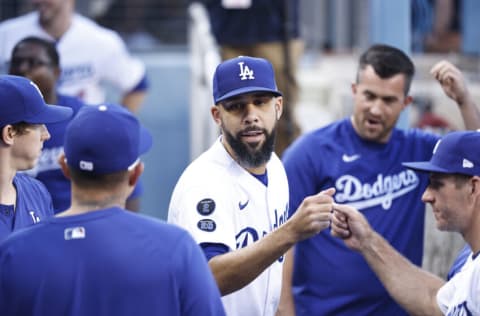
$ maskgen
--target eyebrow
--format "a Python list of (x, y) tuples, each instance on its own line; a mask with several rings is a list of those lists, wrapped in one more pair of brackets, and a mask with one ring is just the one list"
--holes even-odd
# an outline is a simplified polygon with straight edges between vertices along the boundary
[(398, 100), (398, 97), (393, 95), (385, 95), (383, 96), (368, 89), (365, 89), (363, 92), (364, 95), (368, 95), (366, 94), (373, 96), (377, 98), (380, 98), (386, 101), (391, 101)]

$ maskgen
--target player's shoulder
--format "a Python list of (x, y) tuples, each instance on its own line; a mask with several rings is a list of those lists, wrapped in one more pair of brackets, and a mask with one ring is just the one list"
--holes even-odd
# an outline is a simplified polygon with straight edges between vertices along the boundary
[(234, 161), (228, 154), (219, 140), (217, 140), (208, 150), (204, 152), (190, 163), (183, 173), (191, 177), (204, 180), (206, 178), (213, 178), (224, 177), (227, 173), (234, 163)]
[(42, 182), (26, 174), (27, 173), (18, 172), (14, 177), (13, 181), (16, 187), (18, 192), (31, 191), (41, 191), (42, 193), (47, 192), (46, 188)]
[(349, 119), (342, 119), (329, 124), (307, 132), (298, 137), (287, 149), (283, 155), (282, 160), (290, 156), (299, 154), (304, 155), (310, 153), (317, 153), (326, 147), (333, 146), (341, 146), (343, 140), (350, 137), (350, 129), (353, 129), (350, 125)]
[(417, 145), (415, 144), (421, 145), (432, 146), (439, 140), (441, 136), (418, 128), (413, 128), (403, 129), (395, 128), (392, 132), (391, 140), (399, 143)]
[(162, 219), (152, 217), (148, 215), (130, 212), (131, 211), (120, 212), (119, 214), (124, 217), (124, 221), (128, 222), (130, 225), (134, 225), (136, 227), (141, 227), (143, 234), (150, 235), (152, 240), (162, 240), (162, 243), (166, 243), (168, 245), (176, 245), (181, 240), (190, 236), (188, 232), (183, 228), (177, 225), (171, 224)]
[(275, 170), (273, 171), (283, 173), (285, 172), (284, 166), (282, 162), (278, 156), (275, 152), (272, 152), (271, 156), (267, 164), (267, 167), (270, 173), (271, 170)]
[(188, 192), (198, 191), (205, 192), (214, 192), (221, 195), (228, 191), (229, 185), (235, 178), (236, 171), (238, 171), (233, 160), (224, 149), (218, 140), (214, 145), (191, 162), (185, 169), (180, 176), (175, 186), (172, 196), (172, 201), (182, 200), (185, 194), (189, 194)]
[(307, 143), (311, 143), (320, 144), (329, 143), (333, 141), (341, 141), (341, 139), (349, 134), (353, 128), (349, 119), (345, 118), (346, 119), (339, 120), (313, 130), (306, 133), (300, 137), (300, 141)]
[(38, 16), (39, 15), (35, 12), (31, 12), (17, 17), (8, 19), (0, 23), (0, 32), (9, 32), (21, 30), (31, 28), (32, 26), (37, 24)]
[(2, 241), (0, 244), (0, 254), (3, 256), (7, 255), (14, 253), (16, 257), (21, 257), (22, 254), (31, 254), (30, 249), (38, 250), (38, 243), (41, 243), (40, 237), (45, 229), (46, 221), (41, 221), (33, 225), (27, 226), (15, 230), (4, 239)]
[(76, 34), (86, 36), (91, 40), (99, 41), (103, 41), (110, 44), (118, 44), (123, 43), (119, 34), (115, 31), (102, 26), (89, 18), (88, 18), (77, 13), (75, 13), (73, 19), (73, 26), (76, 30)]
[(202, 159), (196, 159), (189, 165), (185, 169), (182, 173), (176, 185), (176, 190), (184, 191), (188, 191), (194, 188), (206, 188), (214, 190), (219, 190), (226, 185), (230, 176), (227, 169), (209, 161), (205, 161)]
[(87, 105), (80, 99), (78, 97), (65, 95), (63, 94), (58, 94), (58, 105), (59, 105), (71, 108), (74, 112), (74, 116), (78, 111), (82, 107)]
[(433, 133), (419, 128), (415, 128), (399, 129), (398, 128), (394, 130), (399, 134), (402, 135), (407, 138), (415, 138), (430, 139), (434, 138), (436, 139), (440, 138), (439, 135)]

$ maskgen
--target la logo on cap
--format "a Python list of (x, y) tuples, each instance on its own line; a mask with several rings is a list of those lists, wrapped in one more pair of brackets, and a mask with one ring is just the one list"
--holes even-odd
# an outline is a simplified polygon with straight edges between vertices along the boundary
[(254, 75), (254, 71), (250, 69), (246, 64), (244, 67), (244, 62), (239, 62), (238, 64), (240, 67), (240, 72), (239, 77), (240, 75), (241, 80), (245, 80), (249, 79), (250, 80), (255, 79)]

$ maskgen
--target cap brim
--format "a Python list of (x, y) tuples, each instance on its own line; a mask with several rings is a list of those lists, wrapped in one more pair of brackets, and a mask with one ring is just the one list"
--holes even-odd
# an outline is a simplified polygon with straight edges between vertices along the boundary
[(447, 173), (451, 173), (451, 171), (437, 166), (428, 161), (423, 161), (425, 162), (410, 162), (402, 163), (402, 165), (406, 167), (417, 171), (424, 172), (428, 172)]
[(63, 106), (46, 104), (43, 108), (41, 112), (37, 113), (30, 118), (26, 118), (23, 120), (27, 123), (36, 124), (40, 124), (53, 123), (63, 121), (69, 119), (73, 115), (73, 111), (71, 108)]
[(151, 134), (145, 127), (141, 126), (140, 127), (140, 134), (139, 155), (141, 155), (147, 152), (151, 148), (153, 143), (153, 139)]
[(277, 96), (282, 96), (282, 93), (277, 90), (274, 90), (262, 87), (256, 87), (248, 86), (250, 87), (245, 87), (233, 90), (219, 98), (215, 100), (216, 103), (220, 102), (226, 99), (242, 94), (256, 92), (268, 92), (273, 94)]

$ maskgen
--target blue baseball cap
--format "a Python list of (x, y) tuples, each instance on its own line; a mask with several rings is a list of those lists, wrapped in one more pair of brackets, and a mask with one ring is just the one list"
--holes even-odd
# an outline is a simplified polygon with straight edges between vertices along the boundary
[(403, 163), (404, 166), (416, 170), (426, 172), (432, 172), (449, 174), (480, 175), (480, 156), (478, 151), (480, 147), (480, 131), (458, 131), (446, 134), (443, 138), (438, 141), (434, 148), (432, 157), (430, 161), (412, 162)]
[(66, 107), (46, 104), (40, 91), (36, 84), (24, 77), (9, 75), (0, 75), (0, 128), (8, 124), (13, 124), (23, 122), (34, 124), (41, 124), (59, 122), (67, 119), (71, 117), (73, 113), (73, 109)]
[(215, 104), (226, 99), (242, 94), (253, 92), (270, 92), (277, 96), (283, 95), (277, 88), (275, 81), (274, 70), (272, 65), (267, 59), (244, 56), (240, 56), (235, 58), (227, 60), (219, 64), (215, 71), (213, 79), (213, 96)]
[(64, 150), (67, 164), (72, 168), (95, 174), (107, 174), (130, 169), (138, 162), (139, 156), (147, 152), (152, 147), (152, 135), (140, 123), (134, 115), (122, 106), (113, 104), (104, 104), (92, 106), (88, 105), (81, 108), (66, 128), (64, 144)]

